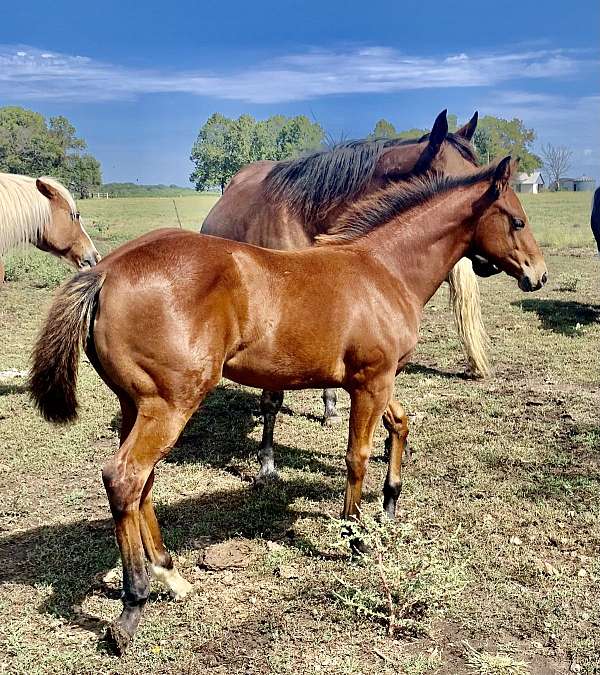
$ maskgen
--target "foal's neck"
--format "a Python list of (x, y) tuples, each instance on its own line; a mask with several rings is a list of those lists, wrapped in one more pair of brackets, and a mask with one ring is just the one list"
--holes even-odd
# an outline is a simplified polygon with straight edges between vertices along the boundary
[(366, 237), (374, 254), (388, 269), (419, 301), (424, 306), (446, 278), (454, 266), (466, 253), (473, 237), (477, 218), (475, 212), (476, 204), (490, 186), (486, 181), (474, 185), (450, 191), (434, 198), (425, 205), (398, 216), (385, 225), (379, 227)]

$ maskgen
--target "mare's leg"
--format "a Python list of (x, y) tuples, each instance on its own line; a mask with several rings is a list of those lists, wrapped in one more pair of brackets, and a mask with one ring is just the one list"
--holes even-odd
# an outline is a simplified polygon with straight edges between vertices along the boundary
[(256, 483), (261, 483), (268, 479), (277, 477), (277, 473), (275, 469), (273, 443), (273, 435), (276, 417), (283, 403), (284, 391), (275, 392), (263, 390), (261, 397), (260, 404), (261, 412), (263, 416), (263, 433), (261, 443), (258, 452), (258, 458), (260, 465), (259, 471), (255, 479)]
[(335, 425), (341, 423), (341, 418), (336, 410), (337, 398), (336, 389), (324, 389), (322, 396), (324, 404), (324, 414), (322, 422), (323, 426)]
[(360, 509), (363, 482), (372, 450), (375, 427), (381, 418), (390, 397), (393, 377), (379, 378), (360, 389), (351, 392), (351, 403), (348, 446), (346, 457), (347, 471), (347, 478), (343, 513), (342, 517), (349, 519), (358, 517)]
[(401, 472), (404, 453), (410, 456), (407, 440), (408, 432), (408, 418), (402, 405), (393, 398), (388, 404), (383, 417), (383, 423), (389, 434), (389, 449), (388, 470), (383, 489), (384, 501), (384, 511), (390, 518), (394, 519), (396, 506), (401, 490), (402, 484)]
[(115, 532), (121, 555), (123, 567), (123, 609), (120, 615), (109, 627), (108, 636), (119, 653), (123, 653), (136, 630), (149, 593), (149, 582), (145, 566), (144, 550), (141, 533), (140, 503), (144, 489), (157, 461), (167, 455), (180, 434), (193, 410), (183, 412), (170, 405), (163, 399), (155, 397), (140, 404), (135, 422), (116, 455), (103, 466), (102, 474), (115, 525)]
[(193, 590), (193, 586), (183, 578), (175, 567), (171, 556), (164, 545), (159, 524), (154, 509), (152, 499), (152, 489), (154, 481), (154, 469), (150, 475), (143, 491), (140, 504), (140, 532), (146, 556), (150, 564), (149, 568), (152, 577), (166, 586), (175, 600), (182, 600)]

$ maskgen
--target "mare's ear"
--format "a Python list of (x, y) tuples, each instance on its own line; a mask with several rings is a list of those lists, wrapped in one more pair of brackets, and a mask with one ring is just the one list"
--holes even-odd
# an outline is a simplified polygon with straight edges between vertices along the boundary
[(455, 134), (464, 138), (468, 141), (471, 141), (476, 129), (478, 121), (478, 111), (475, 111), (471, 119), (462, 127), (455, 132)]
[(42, 178), (36, 178), (36, 186), (39, 192), (44, 196), (50, 200), (55, 199), (58, 195), (56, 189)]
[(510, 155), (501, 160), (497, 165), (493, 175), (492, 184), (493, 193), (498, 197), (505, 192), (509, 184), (513, 169), (513, 163)]
[(439, 113), (435, 120), (429, 136), (428, 143), (432, 157), (436, 155), (441, 145), (445, 140), (448, 132), (447, 111), (445, 108), (443, 111)]

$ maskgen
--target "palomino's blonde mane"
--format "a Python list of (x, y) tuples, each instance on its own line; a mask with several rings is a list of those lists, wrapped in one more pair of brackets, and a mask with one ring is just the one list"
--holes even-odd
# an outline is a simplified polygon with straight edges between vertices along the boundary
[[(36, 242), (51, 219), (50, 201), (38, 191), (36, 185), (36, 178), (14, 174), (0, 173), (0, 255), (4, 253), (10, 248), (18, 245)], [(73, 216), (77, 209), (73, 198), (67, 189), (55, 179), (48, 177), (43, 177), (44, 182), (56, 189), (67, 202)]]

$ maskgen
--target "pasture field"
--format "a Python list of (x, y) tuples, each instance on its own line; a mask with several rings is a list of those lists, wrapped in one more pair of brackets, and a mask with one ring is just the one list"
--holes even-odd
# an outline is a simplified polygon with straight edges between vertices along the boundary
[[(384, 674), (508, 675), (600, 672), (600, 348), (600, 262), (594, 257), (589, 222), (590, 195), (562, 193), (522, 198), (545, 251), (551, 279), (541, 292), (525, 295), (504, 275), (481, 281), (484, 319), (490, 335), (494, 376), (485, 382), (464, 379), (462, 357), (443, 287), (428, 305), (414, 362), (396, 380), (396, 394), (412, 415), (413, 461), (405, 467), (399, 517), (395, 524), (378, 523), (384, 475), (383, 427), (379, 432), (365, 487), (365, 535), (374, 546), (370, 558), (352, 558), (339, 532), (345, 472), (344, 457), (349, 406), (347, 395), (339, 393), (343, 426), (322, 429), (320, 393), (310, 391), (287, 394), (276, 430), (276, 454), (282, 480), (257, 491), (251, 484), (261, 431), (257, 392), (224, 381), (192, 419), (170, 457), (158, 467), (154, 496), (166, 541), (182, 573), (196, 586), (196, 594), (177, 604), (156, 584), (130, 651), (120, 660), (110, 654), (101, 638), (107, 622), (120, 611), (118, 571), (105, 576), (119, 561), (99, 469), (117, 447), (118, 403), (84, 359), (79, 372), (80, 421), (68, 428), (52, 427), (33, 411), (21, 378), (0, 379), (0, 673), (45, 673)], [(29, 351), (56, 284), (70, 272), (49, 256), (34, 252), (7, 258), (8, 283), (0, 288), (0, 371), (26, 369)], [(172, 199), (118, 199), (81, 202), (81, 210), (102, 253), (149, 228), (177, 224)], [(176, 199), (183, 226), (193, 228), (201, 222), (215, 196)], [(235, 554), (236, 567), (215, 563), (221, 542)], [(392, 636), (388, 635), (390, 597), (394, 616)]]

